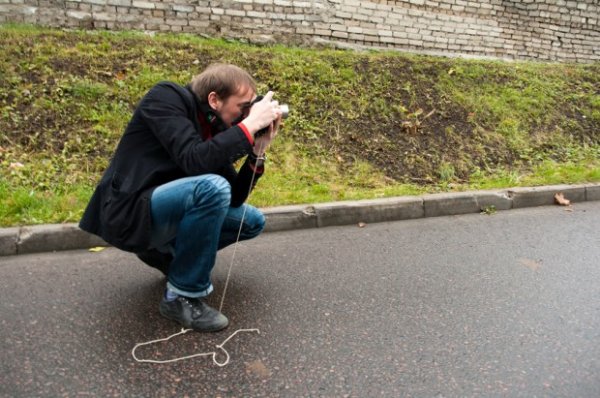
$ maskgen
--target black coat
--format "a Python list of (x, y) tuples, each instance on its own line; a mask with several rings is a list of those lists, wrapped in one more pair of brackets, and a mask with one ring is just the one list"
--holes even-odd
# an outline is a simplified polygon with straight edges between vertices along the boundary
[[(137, 252), (148, 249), (152, 226), (150, 198), (154, 189), (158, 186), (183, 177), (212, 173), (221, 175), (230, 182), (232, 189), (231, 206), (238, 207), (245, 201), (249, 192), (253, 173), (246, 159), (238, 174), (232, 164), (251, 151), (252, 145), (240, 127), (234, 126), (214, 135), (210, 140), (203, 140), (201, 125), (198, 120), (201, 105), (190, 89), (168, 82), (161, 82), (151, 89), (140, 102), (119, 143), (112, 159), (93, 195), (79, 224), (81, 229), (99, 236), (109, 243), (123, 250)], [(254, 181), (261, 175), (257, 174)]]

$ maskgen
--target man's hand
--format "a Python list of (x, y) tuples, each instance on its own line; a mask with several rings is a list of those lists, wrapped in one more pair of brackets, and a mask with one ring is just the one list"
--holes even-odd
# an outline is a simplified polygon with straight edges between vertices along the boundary
[(282, 117), (281, 111), (278, 116), (270, 125), (267, 133), (255, 138), (253, 153), (258, 157), (263, 157), (265, 153), (270, 145), (272, 141), (276, 136), (278, 132), (281, 123)]
[[(273, 127), (274, 121), (281, 118), (281, 111), (278, 102), (272, 100), (274, 93), (270, 90), (262, 100), (253, 105), (247, 117), (242, 122), (253, 137), (260, 130), (269, 126)], [(269, 133), (264, 135), (270, 135)]]

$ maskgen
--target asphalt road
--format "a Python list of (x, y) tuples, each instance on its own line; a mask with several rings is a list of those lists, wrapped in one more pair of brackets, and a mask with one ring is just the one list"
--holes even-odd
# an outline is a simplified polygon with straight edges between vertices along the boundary
[[(134, 256), (111, 248), (99, 252), (75, 251), (0, 258), (0, 396), (7, 397), (121, 397), (234, 397), (374, 397), (381, 396), (454, 397), (458, 396), (559, 397), (600, 397), (600, 202), (586, 202), (567, 209), (558, 206), (517, 210), (488, 215), (467, 215), (355, 226), (304, 230), (267, 234), (238, 246), (224, 311), (232, 323), (226, 331), (213, 334), (189, 333), (168, 342), (140, 349), (138, 355), (161, 359), (211, 350), (238, 328), (258, 328), (260, 333), (240, 333), (226, 344), (232, 363), (220, 369), (207, 357), (160, 365), (134, 362), (130, 352), (136, 343), (167, 336), (181, 329), (158, 315), (157, 306), (165, 282), (159, 273), (138, 262)], [(214, 280), (216, 291), (209, 301), (217, 307), (233, 251), (230, 247), (219, 254)]]

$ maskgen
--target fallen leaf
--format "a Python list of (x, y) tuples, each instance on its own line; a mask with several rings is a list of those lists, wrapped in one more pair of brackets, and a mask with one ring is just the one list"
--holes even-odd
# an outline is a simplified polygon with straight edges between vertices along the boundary
[(94, 247), (89, 249), (90, 252), (99, 252), (107, 248), (105, 247)]
[(265, 378), (270, 377), (271, 373), (267, 367), (265, 366), (263, 362), (259, 360), (254, 360), (256, 361), (251, 362), (246, 365), (246, 371), (247, 373), (255, 375), (261, 378)]
[(541, 266), (541, 261), (538, 261), (530, 259), (524, 258), (519, 259), (519, 260), (521, 264), (535, 271), (537, 271)]
[(18, 162), (11, 162), (9, 165), (9, 169), (13, 170), (22, 168), (25, 166), (22, 163)]
[(433, 115), (436, 111), (434, 108), (433, 110), (428, 113), (423, 119), (424, 120), (428, 118)]
[(554, 194), (554, 198), (557, 203), (558, 204), (564, 206), (568, 206), (571, 204), (570, 200), (566, 199), (563, 194), (562, 192), (561, 192)]

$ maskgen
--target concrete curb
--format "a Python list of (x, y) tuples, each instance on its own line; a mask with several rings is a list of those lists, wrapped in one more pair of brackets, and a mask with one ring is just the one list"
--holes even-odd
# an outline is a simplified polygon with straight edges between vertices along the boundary
[[(516, 188), (494, 191), (482, 191), (449, 193), (355, 201), (335, 202), (310, 205), (283, 206), (262, 209), (267, 219), (265, 232), (355, 224), (360, 222), (371, 223), (482, 212), (489, 209), (506, 210), (555, 204), (554, 195), (560, 192), (573, 203), (587, 201), (600, 200), (600, 184), (583, 184), (581, 185), (561, 185), (525, 188)], [(79, 229), (76, 224), (45, 225), (17, 227), (0, 229), (0, 256), (89, 248), (96, 246), (107, 246), (106, 242)]]

